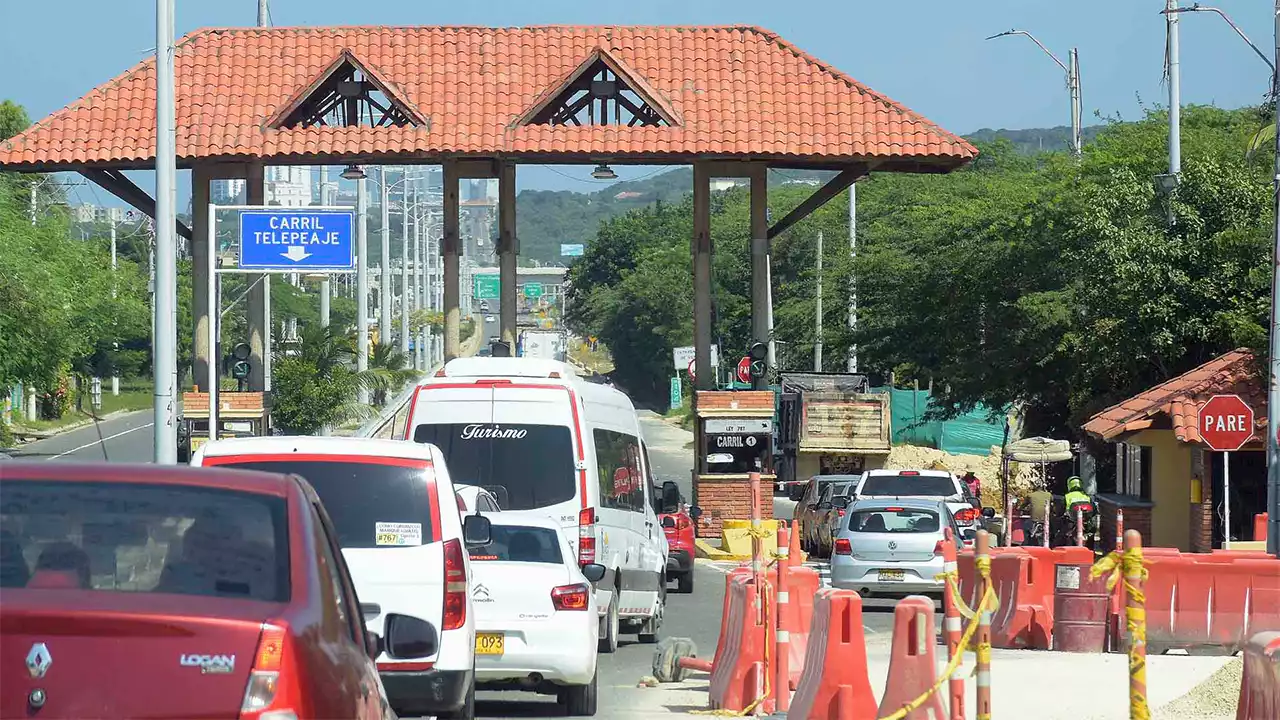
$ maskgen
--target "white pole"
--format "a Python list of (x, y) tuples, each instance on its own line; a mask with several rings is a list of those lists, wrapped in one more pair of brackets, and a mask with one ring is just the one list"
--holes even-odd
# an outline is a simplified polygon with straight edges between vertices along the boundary
[[(330, 276), (325, 273), (320, 282), (320, 322), (323, 327), (330, 326), (332, 288)], [(320, 202), (321, 206), (328, 205), (327, 201), (328, 167), (320, 166)]]
[(814, 372), (822, 372), (823, 364), (823, 285), (823, 234), (820, 230), (817, 235), (816, 264), (815, 327), (815, 335), (813, 365)]
[(401, 350), (407, 357), (410, 349), (409, 322), (411, 289), (409, 278), (409, 265), (411, 261), (408, 225), (409, 219), (408, 169), (406, 166), (401, 188), (402, 198), (402, 242), (400, 282), (400, 342)]
[(1230, 464), (1231, 452), (1223, 452), (1223, 498), (1222, 502), (1223, 510), (1224, 536), (1222, 547), (1224, 549), (1230, 549), (1231, 535), (1230, 494)]
[[(1274, 556), (1280, 557), (1280, 114), (1276, 114), (1275, 155), (1273, 170), (1275, 181), (1273, 195), (1275, 229), (1273, 255), (1273, 275), (1270, 302), (1270, 353), (1269, 364), (1267, 440), (1267, 507), (1268, 511), (1266, 550)], [(1275, 7), (1275, 61), (1280, 64), (1280, 0), (1277, 0)], [(1280, 71), (1273, 71), (1273, 90), (1277, 91), (1275, 97), (1276, 109), (1280, 112)]]
[(154, 441), (154, 461), (158, 464), (177, 464), (177, 435), (175, 405), (175, 391), (177, 382), (176, 321), (176, 281), (175, 206), (176, 144), (174, 81), (173, 0), (157, 0), (156, 51), (157, 103), (156, 107), (157, 137), (156, 143), (155, 284), (154, 331), (152, 340)]
[(389, 187), (387, 182), (386, 167), (382, 166), (379, 173), (381, 184), (380, 192), (381, 212), (380, 255), (379, 329), (380, 344), (390, 344), (392, 335), (391, 326), (391, 314), (392, 296), (390, 264), (389, 203)]
[(257, 25), (260, 27), (266, 27), (268, 24), (268, 19), (267, 0), (258, 0), (257, 7)]
[(1080, 72), (1077, 48), (1072, 48), (1069, 57), (1069, 63), (1068, 80), (1071, 98), (1072, 136), (1071, 144), (1073, 153), (1078, 156), (1082, 153), (1082, 117)]
[(208, 354), (207, 359), (209, 371), (208, 393), (209, 399), (209, 438), (211, 442), (217, 440), (218, 386), (220, 375), (216, 362), (217, 350), (217, 330), (221, 314), (220, 304), (217, 293), (216, 234), (216, 207), (211, 203), (207, 216), (208, 232), (207, 253), (208, 269), (207, 291), (209, 313), (208, 330)]
[[(849, 235), (850, 257), (856, 263), (857, 254), (856, 213), (856, 183), (849, 185)], [(857, 291), (856, 268), (851, 274), (851, 281), (848, 320), (848, 326), (851, 332), (857, 332)], [(849, 373), (858, 373), (858, 355), (856, 341), (849, 346), (847, 369)]]
[[(367, 180), (363, 176), (357, 182), (357, 290), (357, 372), (363, 373), (367, 370), (369, 350), (368, 305), (368, 291), (367, 194)], [(370, 400), (368, 390), (362, 388), (359, 393), (359, 403), (368, 404)]]
[[(1176, 12), (1166, 12), (1167, 32), (1167, 55), (1169, 120), (1169, 173), (1177, 177), (1181, 170), (1180, 141), (1180, 69), (1179, 28), (1180, 14)], [(1178, 8), (1178, 0), (1167, 0), (1167, 10), (1174, 10)], [(1169, 215), (1172, 219), (1172, 203)]]
[[(117, 225), (113, 218), (110, 225), (111, 254), (112, 282), (112, 288), (111, 295), (113, 300), (117, 298), (116, 275), (118, 266), (117, 257)], [(112, 395), (119, 396), (119, 379), (118, 372), (113, 369), (111, 381)], [(113, 344), (113, 350), (119, 350), (117, 345)], [(113, 343), (118, 339), (113, 333)]]

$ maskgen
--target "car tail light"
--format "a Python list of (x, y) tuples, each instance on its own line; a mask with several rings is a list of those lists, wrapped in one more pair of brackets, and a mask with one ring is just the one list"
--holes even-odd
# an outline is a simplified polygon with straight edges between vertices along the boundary
[(444, 607), (443, 630), (455, 630), (464, 626), (466, 618), (467, 580), (461, 541), (453, 538), (444, 544)]
[(883, 511), (890, 512), (900, 512), (904, 511), (904, 507), (886, 507)]
[(590, 605), (590, 588), (586, 583), (555, 587), (551, 592), (551, 598), (556, 611), (583, 611), (588, 609)]
[(918, 476), (920, 473), (917, 471), (909, 470), (904, 471), (900, 471), (898, 475), (905, 476)]
[(843, 518), (846, 514), (846, 509), (841, 508), (837, 509), (837, 511), (839, 518)]
[(585, 508), (580, 511), (578, 519), (579, 523), (578, 560), (580, 565), (594, 563), (596, 559), (596, 547), (595, 526), (596, 518), (594, 508)]
[(954, 515), (956, 521), (960, 524), (971, 524), (976, 521), (979, 512), (973, 508), (967, 508), (957, 511)]
[(852, 556), (852, 551), (850, 540), (844, 538), (838, 538), (834, 544), (834, 554)]
[(456, 497), (458, 509), (464, 513), (468, 512), (467, 511), (467, 507), (465, 501), (461, 495), (457, 493)]
[(264, 623), (239, 714), (240, 720), (297, 720), (301, 698), (300, 677), (294, 670), (289, 653), (289, 645), (285, 628), (278, 624)]

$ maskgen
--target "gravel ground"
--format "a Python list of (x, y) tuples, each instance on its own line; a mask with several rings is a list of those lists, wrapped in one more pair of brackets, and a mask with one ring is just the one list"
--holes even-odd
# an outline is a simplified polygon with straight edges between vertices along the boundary
[(1241, 658), (1237, 657), (1229, 661), (1218, 671), (1184, 695), (1152, 713), (1155, 720), (1235, 720), (1241, 684), (1243, 662)]

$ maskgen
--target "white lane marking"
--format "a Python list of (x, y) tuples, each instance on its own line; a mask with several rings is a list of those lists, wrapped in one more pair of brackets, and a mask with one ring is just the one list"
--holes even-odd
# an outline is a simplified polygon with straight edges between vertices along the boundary
[(103, 443), (110, 440), (123, 436), (142, 429), (148, 428), (154, 426), (154, 421), (137, 427), (131, 428), (70, 450), (48, 458), (50, 460), (54, 460)]

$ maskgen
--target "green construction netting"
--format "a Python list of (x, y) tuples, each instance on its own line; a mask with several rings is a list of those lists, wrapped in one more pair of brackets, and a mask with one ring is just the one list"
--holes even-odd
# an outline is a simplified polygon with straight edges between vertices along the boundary
[(930, 406), (931, 397), (929, 391), (881, 388), (872, 388), (872, 392), (888, 392), (891, 397), (891, 427), (894, 444), (903, 443), (931, 447), (955, 454), (988, 455), (992, 446), (1002, 444), (1004, 428), (998, 419), (994, 421), (989, 419), (990, 410), (982, 405), (967, 413), (946, 421), (923, 420)]

